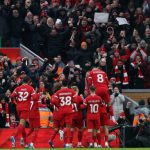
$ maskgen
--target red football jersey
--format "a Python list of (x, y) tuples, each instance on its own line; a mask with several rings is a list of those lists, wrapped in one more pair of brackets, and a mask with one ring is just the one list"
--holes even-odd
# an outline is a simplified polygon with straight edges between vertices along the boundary
[(58, 108), (58, 101), (56, 97), (54, 96), (56, 95), (52, 95), (51, 100), (51, 107), (52, 105), (54, 110), (53, 111), (53, 117), (54, 119), (59, 118), (60, 113), (59, 115), (60, 112)]
[(94, 95), (90, 95), (86, 98), (84, 103), (87, 107), (87, 116), (92, 118), (92, 117), (100, 115), (100, 109), (102, 102), (102, 101), (101, 97), (100, 97), (95, 94)]
[(81, 118), (82, 116), (82, 110), (80, 106), (83, 104), (83, 100), (82, 96), (77, 95), (77, 96), (74, 97), (74, 102), (72, 103), (73, 117), (76, 118)]
[(94, 88), (104, 87), (108, 88), (108, 78), (106, 73), (100, 69), (96, 68), (92, 69), (89, 73), (88, 78), (88, 85), (91, 86), (92, 85), (96, 87)]
[(67, 109), (68, 107), (72, 107), (72, 105), (75, 95), (76, 97), (76, 92), (74, 90), (64, 87), (63, 88), (59, 90), (55, 93), (55, 98), (57, 99), (59, 106), (59, 110), (60, 108)]
[(12, 100), (13, 99), (16, 98), (17, 108), (17, 110), (21, 110), (20, 111), (24, 110), (29, 111), (32, 98), (35, 94), (35, 91), (33, 87), (27, 84), (23, 84), (19, 86), (15, 88), (15, 89), (11, 95)]
[(33, 101), (30, 101), (30, 109), (29, 118), (39, 118), (40, 117), (39, 110), (39, 101), (40, 95), (38, 94), (36, 94)]

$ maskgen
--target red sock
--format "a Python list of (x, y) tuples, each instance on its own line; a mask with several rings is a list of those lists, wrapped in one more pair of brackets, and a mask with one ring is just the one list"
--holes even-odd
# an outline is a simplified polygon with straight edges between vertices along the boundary
[(93, 143), (93, 133), (92, 132), (88, 132), (88, 141), (89, 143)]
[(30, 129), (26, 136), (27, 136), (27, 137), (31, 135), (34, 130), (35, 129), (31, 128)]
[(58, 130), (54, 130), (51, 138), (50, 141), (53, 141), (58, 132)]
[(15, 134), (14, 132), (14, 137), (15, 139), (18, 135), (19, 134), (21, 133), (22, 134), (24, 128), (25, 128), (22, 124), (18, 124), (20, 125), (17, 127)]
[(93, 141), (96, 142), (97, 137), (95, 136), (93, 136)]
[(71, 143), (70, 139), (71, 135), (71, 131), (70, 128), (66, 128), (66, 140), (68, 141), (66, 141), (68, 144)]
[(101, 145), (101, 133), (98, 133), (97, 135), (98, 145)]
[(108, 135), (105, 135), (105, 142), (108, 142)]
[(24, 143), (27, 144), (26, 137), (26, 132), (24, 127), (22, 131), (22, 136), (24, 140)]
[(79, 131), (78, 134), (78, 142), (81, 142), (82, 140), (82, 131)]
[(67, 131), (66, 128), (65, 130), (64, 128), (64, 143), (67, 143), (67, 133), (66, 135)]
[(32, 143), (36, 143), (35, 142), (38, 132), (38, 130), (34, 130), (32, 137), (32, 141), (31, 139)]
[(70, 131), (70, 143), (74, 142), (73, 141), (74, 133), (74, 131)]

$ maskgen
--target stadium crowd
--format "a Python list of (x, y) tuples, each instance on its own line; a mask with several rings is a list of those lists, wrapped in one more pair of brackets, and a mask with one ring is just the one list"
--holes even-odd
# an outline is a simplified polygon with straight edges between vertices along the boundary
[[(20, 42), (37, 54), (45, 58), (42, 66), (41, 67), (37, 58), (33, 59), (31, 64), (29, 62), (29, 58), (17, 58), (16, 64), (12, 64), (10, 60), (7, 56), (0, 54), (0, 93), (1, 97), (0, 108), (0, 127), (5, 127), (16, 126), (14, 123), (14, 115), (17, 120), (16, 105), (11, 102), (10, 95), (14, 90), (22, 81), (25, 76), (29, 76), (32, 80), (32, 84), (36, 91), (41, 94), (40, 99), (42, 105), (49, 105), (50, 98), (60, 87), (64, 79), (68, 81), (70, 86), (78, 86), (80, 95), (87, 96), (86, 83), (87, 72), (94, 66), (99, 66), (102, 70), (106, 72), (109, 79), (109, 93), (111, 96), (112, 105), (114, 109), (115, 119), (118, 120), (120, 116), (124, 116), (124, 110), (123, 105), (124, 101), (124, 96), (120, 93), (121, 89), (148, 89), (150, 86), (150, 34), (150, 0), (75, 0), (54, 0), (50, 1), (42, 0), (11, 0), (5, 0), (0, 2), (0, 38), (2, 47), (19, 47)], [(102, 12), (109, 13), (109, 18), (107, 23), (94, 23), (94, 16), (95, 12)], [(129, 24), (119, 25), (116, 17), (126, 18)], [(130, 124), (132, 124), (133, 120), (132, 116), (128, 115)], [(128, 109), (130, 104), (128, 104), (126, 109)]]

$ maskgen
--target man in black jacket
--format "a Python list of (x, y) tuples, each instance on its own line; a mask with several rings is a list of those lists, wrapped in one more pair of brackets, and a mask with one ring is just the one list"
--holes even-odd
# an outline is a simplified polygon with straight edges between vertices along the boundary
[(127, 140), (126, 143), (126, 147), (150, 147), (150, 122), (149, 122), (145, 119), (141, 119), (143, 120), (139, 120), (139, 126), (137, 126), (133, 131), (133, 135), (135, 132), (135, 137), (130, 140)]

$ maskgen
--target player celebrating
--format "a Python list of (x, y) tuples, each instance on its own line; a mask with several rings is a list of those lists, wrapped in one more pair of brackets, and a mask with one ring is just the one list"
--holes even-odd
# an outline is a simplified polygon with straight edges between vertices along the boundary
[(71, 140), (70, 142), (71, 133), (70, 129), (72, 124), (72, 104), (74, 100), (74, 98), (76, 95), (75, 91), (72, 91), (74, 90), (68, 88), (68, 82), (65, 80), (63, 80), (62, 83), (62, 88), (55, 93), (55, 100), (57, 101), (58, 105), (57, 105), (59, 109), (60, 113), (59, 113), (61, 120), (64, 120), (64, 125), (65, 123), (66, 127), (67, 132), (66, 130), (67, 141), (65, 145), (66, 149), (67, 148), (71, 147)]
[[(113, 112), (110, 100), (110, 97), (108, 91), (108, 78), (106, 73), (99, 68), (98, 67), (94, 67), (89, 73), (87, 79), (88, 77), (88, 86), (89, 86), (93, 85), (96, 89), (95, 93), (99, 96), (101, 97), (104, 102), (103, 113), (101, 115), (101, 124), (104, 128), (105, 136), (105, 147), (109, 147), (108, 142), (108, 134), (109, 134), (107, 125), (109, 124), (109, 114), (112, 116), (112, 121), (116, 123), (115, 119), (114, 118)], [(108, 114), (106, 110), (106, 106), (108, 111), (110, 113)]]
[[(51, 105), (51, 111), (53, 111), (53, 123), (54, 130), (51, 137), (49, 141), (49, 144), (51, 148), (54, 148), (54, 144), (53, 141), (55, 138), (58, 132), (60, 133), (60, 139), (62, 140), (63, 138), (63, 133), (62, 128), (64, 125), (64, 121), (63, 121), (60, 113), (61, 113), (58, 108), (59, 108), (57, 98), (56, 99), (55, 95), (56, 94), (52, 95), (51, 100), (50, 107)], [(53, 110), (52, 109), (53, 106)], [(59, 131), (60, 129), (60, 132)]]
[(83, 148), (81, 147), (83, 147), (81, 142), (82, 138), (83, 126), (83, 115), (82, 110), (83, 100), (82, 96), (78, 95), (79, 94), (79, 90), (77, 86), (72, 86), (71, 89), (73, 89), (76, 93), (76, 97), (75, 95), (74, 101), (72, 105), (73, 112), (72, 115), (72, 125), (71, 132), (74, 132), (71, 134), (71, 138), (74, 139), (74, 134), (73, 134), (77, 127), (78, 129), (78, 142), (77, 147)]
[(16, 105), (18, 115), (20, 119), (20, 121), (19, 125), (16, 130), (16, 131), (13, 136), (10, 137), (11, 143), (12, 143), (12, 147), (15, 148), (16, 146), (15, 138), (17, 137), (19, 133), (21, 133), (23, 138), (26, 144), (26, 139), (25, 124), (27, 120), (29, 117), (29, 110), (31, 102), (35, 94), (35, 91), (33, 87), (29, 85), (30, 81), (31, 81), (29, 77), (27, 76), (23, 78), (22, 85), (19, 86), (15, 88), (15, 89), (11, 95), (11, 99), (14, 100), (15, 98), (16, 102), (17, 106)]
[[(93, 146), (96, 148), (101, 148), (101, 144), (100, 127), (100, 109), (102, 102), (102, 101), (101, 97), (97, 96), (95, 93), (95, 88), (96, 87), (92, 86), (89, 88), (90, 94), (85, 100), (84, 104), (87, 108), (87, 116), (86, 121), (87, 121), (88, 137), (89, 147), (93, 147)], [(96, 136), (98, 140), (98, 147), (96, 141), (96, 140)], [(97, 133), (97, 137), (96, 135)], [(94, 141), (94, 145), (93, 144)]]
[(40, 94), (35, 94), (34, 102), (33, 99), (31, 102), (30, 100), (30, 105), (29, 118), (29, 122), (30, 128), (29, 132), (28, 132), (26, 137), (30, 136), (32, 133), (32, 138), (30, 143), (25, 147), (30, 148), (34, 148), (34, 143), (36, 139), (38, 132), (38, 130), (40, 126), (40, 119), (39, 106), (38, 101), (39, 103)]

